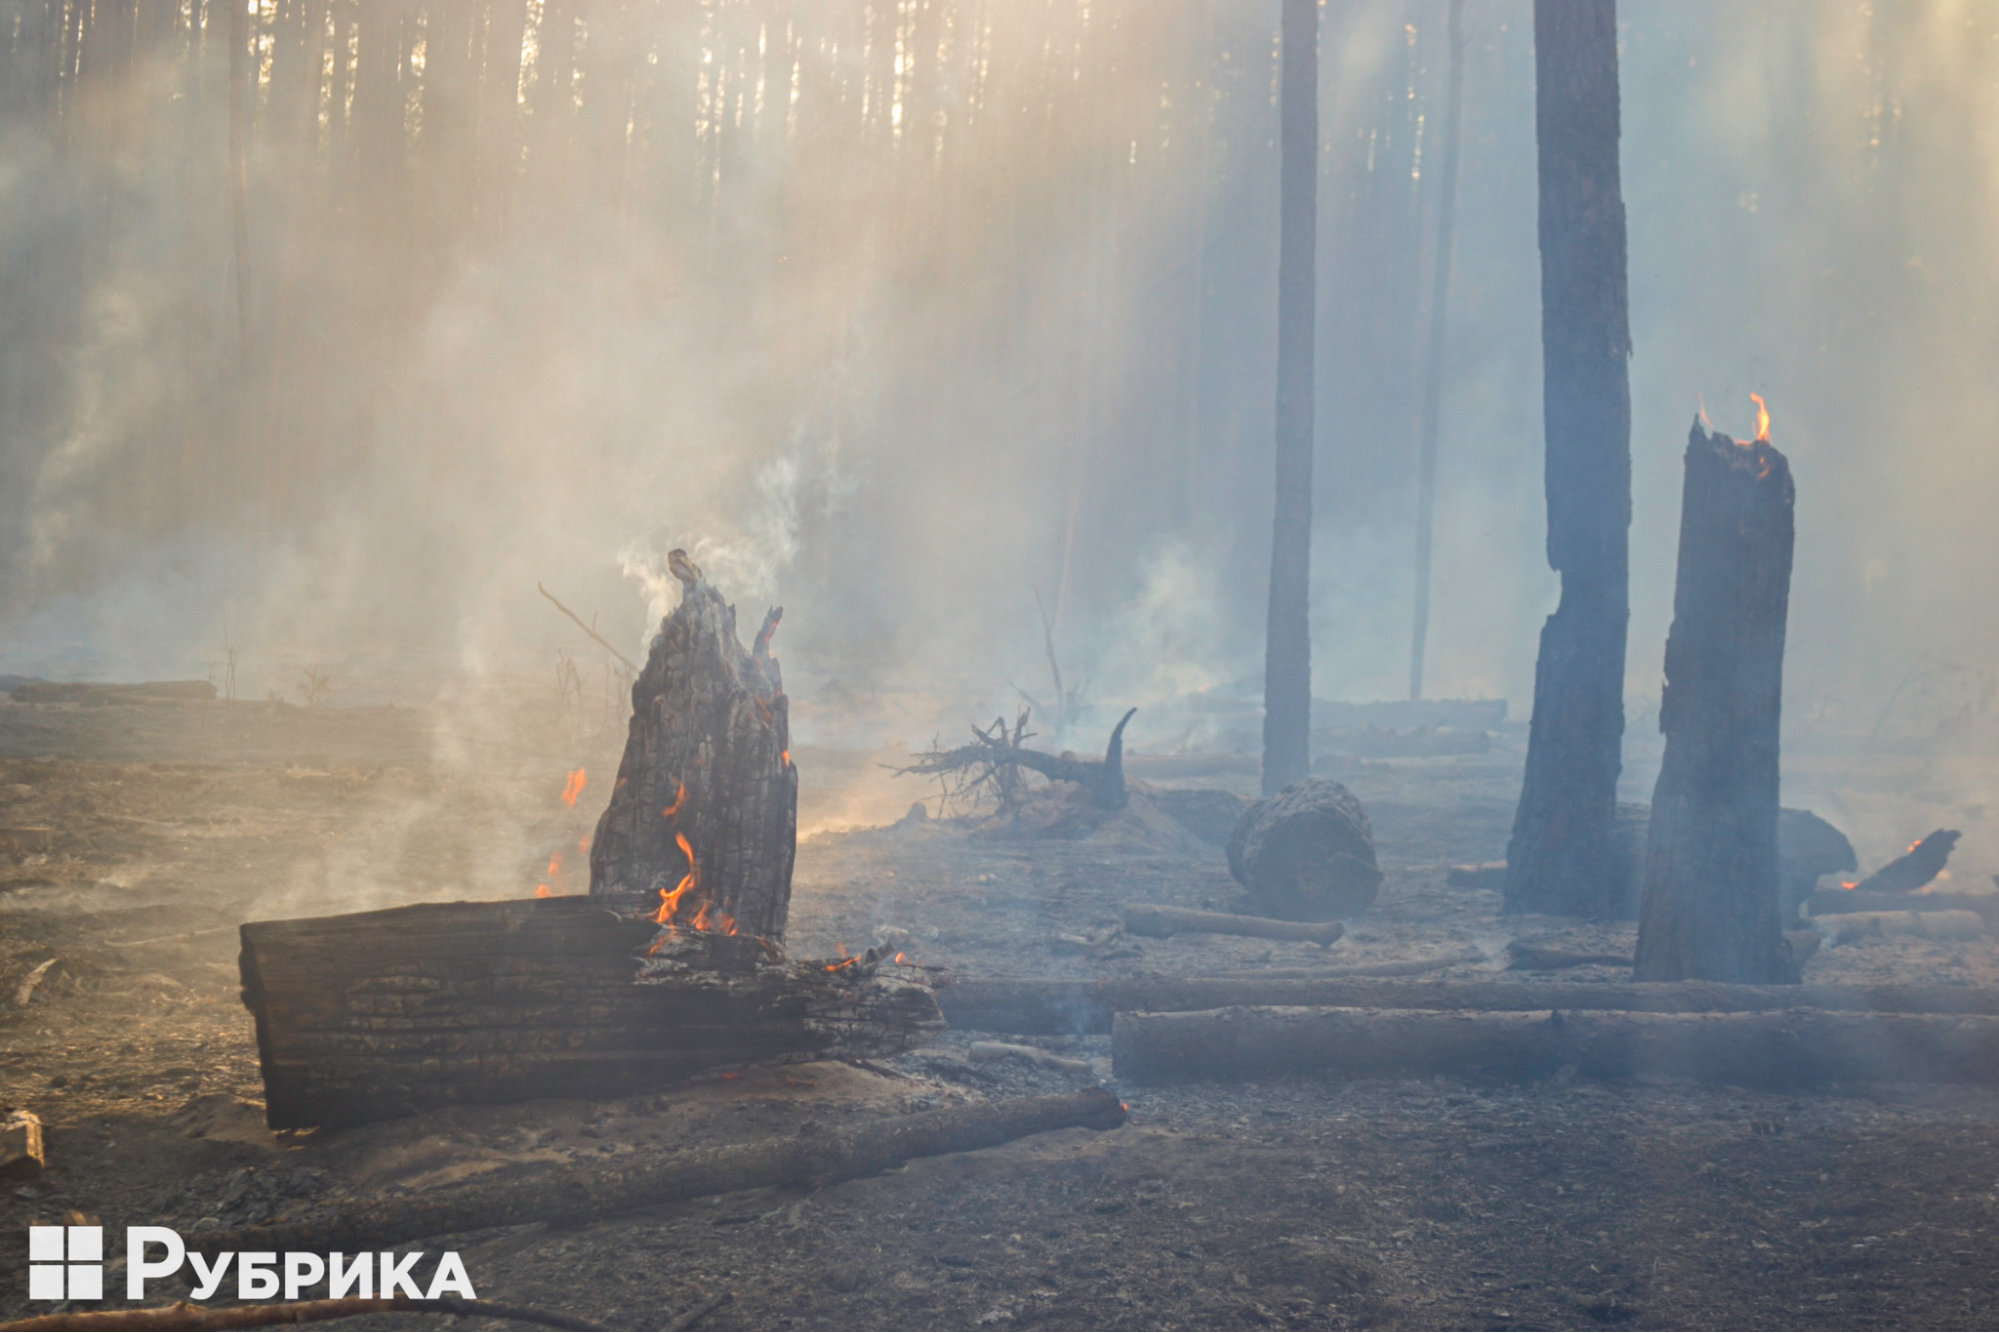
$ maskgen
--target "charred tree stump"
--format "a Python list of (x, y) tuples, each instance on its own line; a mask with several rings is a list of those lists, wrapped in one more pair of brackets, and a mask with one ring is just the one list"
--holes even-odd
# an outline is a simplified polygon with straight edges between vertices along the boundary
[(908, 1049), (944, 1028), (933, 995), (924, 987), (877, 977), (872, 959), (786, 963), (773, 945), (746, 935), (683, 932), (664, 937), (652, 921), (619, 916), (587, 897), (423, 905), (341, 916), (245, 924), (241, 929), (243, 998), (255, 1017), (269, 1124), (274, 1128), (353, 1125), (459, 1104), (633, 1095), (741, 1064), (886, 1056)]
[(668, 564), (683, 586), (683, 602), (664, 621), (632, 690), (633, 716), (615, 787), (595, 831), (590, 854), (592, 896), (605, 906), (676, 928), (737, 933), (781, 942), (785, 932), (795, 851), (797, 776), (789, 757), (788, 708), (778, 664), (768, 651), (782, 608), (770, 610), (750, 652), (737, 640), (735, 613), (682, 551), (673, 551)]
[(1324, 779), (1309, 779), (1258, 801), (1246, 811), (1228, 842), (1227, 854), (1231, 875), (1248, 890), (1251, 904), (1262, 916), (1291, 921), (1324, 921), (1357, 915), (1372, 904), (1381, 882), (1368, 818), (1359, 801), (1343, 785)]
[(1618, 154), (1619, 97), (1615, 0), (1535, 0), (1535, 30), (1548, 560), (1561, 577), (1561, 602), (1542, 630), (1525, 776), (1508, 851), (1503, 910), (1602, 918), (1615, 914), (1610, 885), (1616, 784), (1620, 771), (1628, 600), (1628, 530), (1631, 516), (1626, 249)]
[(1768, 443), (1767, 430), (1743, 444), (1695, 423), (1687, 450), (1673, 622), (1666, 647), (1660, 726), (1667, 741), (1652, 804), (1635, 967), (1639, 981), (1698, 979), (1754, 983), (1795, 982), (1798, 978), (1782, 940), (1778, 898), (1779, 733), (1783, 655), (1794, 536), (1794, 491), (1787, 460)]

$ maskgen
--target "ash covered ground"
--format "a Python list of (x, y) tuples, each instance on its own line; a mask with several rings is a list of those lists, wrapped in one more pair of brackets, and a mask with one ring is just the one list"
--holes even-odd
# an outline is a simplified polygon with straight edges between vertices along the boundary
[[(1990, 1239), (1999, 1198), (1999, 1104), (1988, 1090), (1878, 1085), (1803, 1095), (1559, 1076), (1527, 1084), (1434, 1079), (1124, 1088), (1132, 1119), (1116, 1132), (1065, 1131), (819, 1189), (733, 1195), (560, 1229), (533, 1226), (429, 1241), (461, 1251), (482, 1296), (540, 1304), (617, 1327), (658, 1327), (726, 1291), (734, 1300), (701, 1323), (708, 1328), (1990, 1327), (1999, 1311)], [(450, 1111), (352, 1131), (275, 1136), (263, 1129), (252, 1025), (238, 998), (235, 925), (246, 920), (585, 886), (576, 844), (588, 833), (623, 737), (510, 699), (483, 699), (461, 710), (294, 708), (278, 704), (0, 705), (0, 997), (46, 959), (57, 958), (29, 1006), (0, 1013), (0, 1105), (32, 1109), (48, 1123), (49, 1171), (0, 1190), (0, 1273), (23, 1273), (25, 1226), (80, 1213), (110, 1225), (245, 1226), (350, 1197), (432, 1188), (494, 1170), (744, 1141), (966, 1101), (1069, 1089), (1072, 1074), (966, 1057), (972, 1034), (953, 1033), (876, 1071), (837, 1064), (750, 1071), (643, 1098)], [(1496, 893), (1447, 887), (1446, 865), (1503, 856), (1525, 738), (1503, 734), (1489, 755), (1359, 762), (1335, 770), (1368, 806), (1387, 879), (1378, 905), (1335, 947), (1197, 936), (1135, 941), (1113, 931), (1122, 902), (1224, 906), (1234, 894), (1219, 852), (1142, 802), (1083, 840), (985, 841), (959, 820), (815, 833), (800, 844), (789, 946), (802, 957), (888, 941), (918, 961), (972, 977), (1099, 977), (1319, 969), (1480, 949), (1487, 958), (1437, 975), (1492, 975), (1515, 937), (1584, 952), (1629, 950), (1631, 929), (1499, 916)], [(1926, 759), (1819, 757), (1813, 779), (1887, 820), (1968, 824), (1983, 816)], [(1999, 983), (1991, 943), (1887, 939), (1820, 951), (1806, 979)], [(857, 789), (906, 804), (929, 789), (891, 785), (873, 755), (799, 747), (806, 829), (851, 816)], [(1109, 1080), (1108, 1038), (1022, 1039), (1089, 1060)], [(478, 1327), (477, 1321), (405, 1316), (346, 1321), (352, 1327)], [(0, 1315), (35, 1314), (9, 1276)], [(593, 775), (574, 808), (560, 798), (576, 767)], [(1178, 780), (1247, 791), (1247, 777)]]

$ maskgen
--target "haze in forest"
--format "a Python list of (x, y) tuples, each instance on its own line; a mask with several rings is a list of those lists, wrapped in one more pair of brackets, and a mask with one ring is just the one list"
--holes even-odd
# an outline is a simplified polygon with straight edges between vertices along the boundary
[[(0, 672), (87, 679), (204, 678), (235, 648), (239, 696), (290, 695), (307, 667), (327, 673), (339, 702), (422, 702), (466, 676), (550, 677), (562, 651), (596, 674), (604, 658), (535, 591), (542, 583), (636, 658), (665, 607), (664, 553), (685, 545), (752, 620), (767, 602), (787, 607), (779, 646), (805, 737), (919, 741), (1048, 690), (1039, 597), (1065, 670), (1107, 721), (1132, 703), (1140, 748), (1202, 741), (1173, 696), (1260, 679), (1269, 532), (1276, 240), (1275, 0), (822, 3), (620, 0), (250, 0), (236, 17), (218, 0), (8, 0), (0, 5), (0, 296)], [(1671, 601), (1681, 453), (1696, 406), (1745, 437), (1758, 391), (1798, 478), (1798, 538), (1787, 682), (1789, 729), (1921, 739), (1989, 717), (1999, 630), (1982, 612), (1999, 532), (1986, 518), (1998, 466), (1993, 214), (1999, 171), (1999, 4), (1938, 0), (1860, 5), (1625, 0), (1622, 79), (1633, 337), (1632, 733), (1647, 731)], [(1324, 10), (1313, 686), (1318, 698), (1396, 698), (1408, 671), (1419, 326), (1434, 226), (1434, 128), (1444, 93), (1444, 0), (1330, 4)], [(1446, 369), (1429, 694), (1530, 700), (1536, 635), (1557, 592), (1543, 548), (1532, 30), (1527, 0), (1470, 0), (1466, 124)], [(229, 125), (230, 19), (240, 19), (245, 157), (239, 255)]]

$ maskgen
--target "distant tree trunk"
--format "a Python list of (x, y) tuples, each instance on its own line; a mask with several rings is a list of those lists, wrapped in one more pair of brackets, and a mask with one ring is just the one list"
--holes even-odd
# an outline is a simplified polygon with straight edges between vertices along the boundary
[(1310, 686), (1309, 585), (1314, 416), (1315, 268), (1317, 157), (1317, 0), (1283, 0), (1282, 43), (1278, 370), (1276, 404), (1276, 495), (1267, 632), (1262, 790), (1269, 795), (1308, 776), (1309, 766)]
[(1415, 592), (1409, 689), (1411, 701), (1422, 699), (1429, 618), (1440, 406), (1460, 148), (1463, 70), (1463, 0), (1450, 0), (1447, 24), (1449, 79), (1438, 183), (1439, 213), (1419, 434), (1419, 483), (1415, 570)]
[(1787, 461), (1763, 438), (1743, 444), (1695, 425), (1686, 456), (1673, 623), (1667, 644), (1659, 725), (1667, 740), (1652, 805), (1636, 957), (1638, 981), (1797, 982), (1782, 936), (1778, 905), (1779, 736), (1783, 655), (1794, 536), (1794, 491)]
[(246, 364), (250, 359), (249, 268), (249, 245), (247, 211), (247, 112), (245, 102), (248, 50), (247, 9), (242, 0), (229, 2), (228, 36), (230, 41), (228, 98), (231, 208), (239, 358)]
[(1505, 910), (1599, 917), (1610, 914), (1611, 832), (1621, 759), (1630, 511), (1628, 332), (1625, 225), (1618, 164), (1619, 104), (1615, 0), (1536, 0), (1537, 125), (1549, 563), (1562, 577), (1561, 601), (1541, 634), (1526, 772), (1509, 848)]

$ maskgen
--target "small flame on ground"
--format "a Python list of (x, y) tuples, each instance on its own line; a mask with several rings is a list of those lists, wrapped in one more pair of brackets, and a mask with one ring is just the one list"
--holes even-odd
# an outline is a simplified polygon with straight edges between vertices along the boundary
[(554, 896), (550, 886), (546, 883), (542, 883), (537, 885), (535, 893), (535, 898), (548, 898)]
[(587, 785), (587, 772), (584, 767), (568, 773), (561, 799), (566, 807), (574, 808), (581, 794)]

